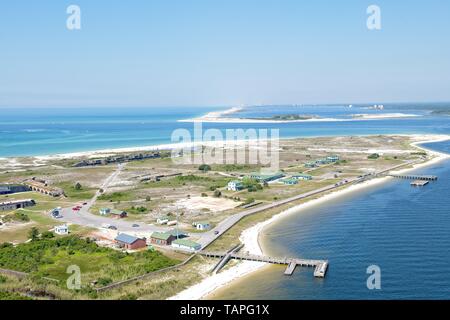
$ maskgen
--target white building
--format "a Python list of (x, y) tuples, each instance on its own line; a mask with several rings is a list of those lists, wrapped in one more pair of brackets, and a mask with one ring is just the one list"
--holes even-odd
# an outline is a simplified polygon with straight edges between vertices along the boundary
[(67, 225), (62, 225), (60, 226), (56, 226), (54, 230), (55, 233), (59, 235), (65, 235), (69, 234), (69, 229)]
[(200, 221), (202, 222), (195, 222), (194, 225), (195, 226), (197, 230), (206, 231), (204, 230), (209, 230), (211, 228), (211, 224), (209, 222), (205, 221)]
[(177, 239), (172, 242), (171, 246), (174, 248), (192, 252), (197, 251), (201, 249), (201, 244), (197, 243), (193, 241), (182, 239)]
[(238, 180), (233, 180), (228, 183), (227, 188), (230, 191), (238, 191), (243, 189), (244, 188), (242, 182)]

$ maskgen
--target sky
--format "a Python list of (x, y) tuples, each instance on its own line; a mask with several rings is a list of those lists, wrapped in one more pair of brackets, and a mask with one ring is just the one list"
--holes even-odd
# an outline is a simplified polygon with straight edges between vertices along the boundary
[[(94, 0), (46, 0), (34, 1), (0, 1), (0, 107), (25, 106), (216, 106), (270, 104), (313, 104), (379, 102), (427, 102), (450, 101), (450, 1), (446, 0), (382, 0), (309, 1), (297, 0)], [(381, 30), (367, 30), (367, 6), (377, 4), (381, 10)], [(67, 7), (74, 4), (81, 8), (81, 30), (67, 30)]]

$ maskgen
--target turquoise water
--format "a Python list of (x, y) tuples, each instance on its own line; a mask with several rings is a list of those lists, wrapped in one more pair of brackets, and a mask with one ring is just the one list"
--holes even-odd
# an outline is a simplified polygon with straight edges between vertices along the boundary
[[(182, 128), (193, 131), (193, 123), (181, 123), (176, 120), (200, 116), (211, 111), (224, 110), (229, 108), (171, 107), (162, 108), (31, 108), (0, 108), (0, 157), (42, 155), (125, 147), (146, 146), (170, 143), (172, 132), (177, 129)], [(358, 121), (270, 124), (241, 124), (207, 123), (203, 125), (205, 130), (209, 128), (219, 129), (223, 132), (227, 129), (249, 128), (264, 129), (280, 129), (280, 137), (295, 137), (347, 135), (413, 133), (450, 133), (450, 117), (438, 117), (430, 115), (431, 106), (415, 105), (386, 105), (386, 112), (399, 112), (419, 114), (421, 117), (410, 119), (391, 119), (371, 121)], [(298, 107), (271, 107), (252, 107), (232, 116), (247, 117), (269, 117), (275, 114), (315, 114), (323, 117), (348, 118), (351, 113), (374, 113), (363, 106), (355, 106), (351, 109), (346, 106), (306, 106)]]
[[(292, 277), (283, 276), (283, 268), (273, 267), (244, 279), (218, 294), (215, 298), (232, 299), (450, 299), (450, 184), (450, 161), (416, 171), (416, 173), (439, 175), (439, 180), (423, 188), (414, 188), (409, 185), (409, 181), (394, 180), (383, 185), (375, 186), (353, 195), (342, 197), (285, 219), (265, 230), (261, 239), (267, 253), (276, 256), (289, 256), (330, 260), (330, 265), (325, 279), (313, 279), (312, 269), (298, 268)], [(369, 290), (366, 285), (367, 276), (366, 270), (369, 265), (378, 265), (381, 269), (381, 290)], [(427, 145), (435, 149), (450, 153), (450, 141)]]

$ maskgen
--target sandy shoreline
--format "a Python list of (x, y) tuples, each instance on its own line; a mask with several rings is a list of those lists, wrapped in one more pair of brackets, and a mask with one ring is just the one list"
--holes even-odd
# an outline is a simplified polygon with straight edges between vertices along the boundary
[[(242, 251), (247, 251), (252, 254), (263, 255), (263, 250), (259, 242), (259, 236), (265, 227), (293, 214), (297, 214), (304, 210), (316, 206), (345, 195), (360, 191), (363, 189), (384, 183), (392, 178), (388, 177), (384, 177), (371, 180), (336, 191), (322, 196), (284, 211), (276, 215), (269, 219), (259, 223), (252, 227), (243, 231), (240, 237), (241, 242), (245, 244)], [(179, 300), (199, 300), (204, 298), (211, 294), (218, 289), (226, 286), (238, 279), (251, 273), (259, 270), (265, 266), (265, 263), (253, 262), (244, 261), (218, 274), (209, 277), (197, 284), (168, 299)], [(426, 135), (421, 137), (431, 137), (426, 140), (422, 139), (417, 135), (410, 135), (417, 140), (411, 144), (430, 153), (434, 158), (424, 163), (414, 165), (413, 167), (395, 171), (400, 174), (412, 171), (429, 166), (450, 158), (450, 155), (427, 149), (419, 145), (427, 143), (438, 142), (450, 140), (450, 136), (438, 136)]]
[(352, 115), (352, 118), (316, 118), (292, 120), (263, 119), (241, 118), (223, 117), (226, 115), (234, 114), (243, 110), (243, 107), (234, 107), (223, 111), (215, 112), (211, 112), (197, 118), (178, 120), (178, 122), (186, 122), (193, 123), (197, 122), (216, 123), (242, 123), (246, 124), (257, 123), (263, 124), (284, 123), (309, 122), (341, 122), (358, 121), (371, 120), (394, 119), (417, 117), (420, 115), (411, 114), (397, 113), (366, 114), (356, 114)]

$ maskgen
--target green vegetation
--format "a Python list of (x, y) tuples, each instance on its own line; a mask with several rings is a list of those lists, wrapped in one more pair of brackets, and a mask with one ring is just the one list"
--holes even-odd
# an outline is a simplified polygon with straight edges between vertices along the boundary
[(242, 181), (243, 186), (250, 192), (255, 192), (263, 189), (263, 188), (259, 182), (255, 179), (249, 178), (250, 177), (245, 177)]
[(91, 198), (95, 195), (95, 189), (91, 188), (82, 187), (80, 183), (78, 183), (74, 185), (72, 183), (68, 182), (62, 182), (64, 183), (59, 183), (57, 186), (63, 189), (66, 195), (69, 199), (78, 201), (81, 200), (87, 200)]
[(255, 171), (260, 167), (255, 165), (241, 164), (225, 164), (223, 165), (218, 165), (214, 166), (214, 170), (217, 171), (235, 172), (244, 171)]
[(375, 160), (373, 159), (377, 159), (381, 156), (377, 153), (375, 153), (370, 155), (369, 154), (368, 159)]
[(211, 166), (210, 166), (206, 164), (201, 164), (203, 165), (200, 165), (198, 169), (201, 171), (206, 172), (211, 170)]
[(32, 300), (32, 299), (21, 295), (13, 292), (4, 291), (0, 291), (0, 300)]
[(284, 121), (303, 120), (317, 119), (321, 118), (315, 115), (307, 115), (291, 114), (287, 114), (285, 115), (275, 115), (271, 117), (267, 118), (251, 118), (249, 119), (264, 120), (273, 120)]
[(68, 276), (66, 272), (68, 266), (73, 265), (79, 266), (82, 272), (84, 283), (89, 283), (96, 280), (108, 278), (115, 282), (170, 266), (175, 265), (177, 261), (169, 258), (156, 251), (143, 251), (131, 254), (125, 253), (108, 248), (100, 247), (89, 239), (83, 239), (74, 235), (55, 239), (37, 239), (31, 242), (12, 246), (7, 244), (0, 247), (0, 268), (9, 269), (29, 273), (33, 276), (54, 278), (64, 283)]
[(4, 222), (29, 222), (30, 220), (29, 216), (26, 214), (20, 211), (17, 211), (12, 214), (6, 215), (3, 219)]
[(104, 194), (98, 197), (98, 200), (105, 201), (117, 202), (118, 201), (127, 201), (132, 200), (132, 198), (133, 196), (131, 192), (112, 192), (114, 193)]
[(126, 210), (125, 211), (130, 214), (134, 214), (136, 215), (140, 214), (144, 214), (148, 213), (149, 209), (146, 207), (142, 206), (138, 207), (132, 206), (132, 207)]

